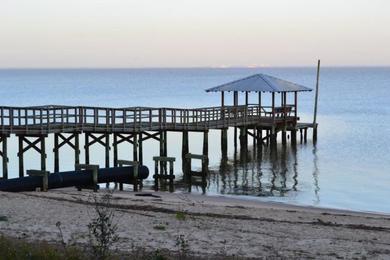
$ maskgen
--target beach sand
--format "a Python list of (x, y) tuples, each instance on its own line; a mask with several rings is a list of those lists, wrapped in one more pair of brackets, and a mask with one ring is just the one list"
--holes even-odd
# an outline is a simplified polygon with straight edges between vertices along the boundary
[[(188, 246), (189, 252), (197, 256), (213, 259), (213, 255), (255, 258), (296, 259), (309, 258), (324, 259), (349, 258), (390, 259), (390, 216), (385, 215), (298, 206), (191, 194), (144, 191), (142, 193), (152, 194), (157, 196), (136, 196), (137, 193), (125, 191), (114, 191), (112, 205), (115, 211), (115, 221), (118, 225), (119, 241), (115, 244), (115, 248), (124, 251), (130, 251), (140, 246), (151, 252), (160, 249), (179, 251), (178, 238)], [(87, 226), (94, 214), (90, 191), (77, 191), (72, 188), (55, 190), (47, 192), (0, 193), (0, 216), (6, 216), (9, 221), (0, 221), (0, 233), (12, 237), (23, 238), (29, 240), (43, 240), (51, 242), (59, 242), (60, 238), (56, 223), (60, 220), (65, 240), (69, 242), (86, 243), (88, 235)], [(96, 196), (102, 196), (105, 192), (100, 190)]]

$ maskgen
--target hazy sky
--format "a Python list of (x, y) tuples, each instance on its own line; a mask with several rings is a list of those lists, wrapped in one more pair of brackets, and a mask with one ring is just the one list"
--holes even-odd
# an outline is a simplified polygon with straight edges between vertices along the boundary
[(227, 0), (29, 0), (0, 0), (0, 67), (191, 67), (256, 66), (298, 66), (315, 65), (317, 58), (321, 58), (324, 65), (390, 65), (390, 0), (384, 0)]

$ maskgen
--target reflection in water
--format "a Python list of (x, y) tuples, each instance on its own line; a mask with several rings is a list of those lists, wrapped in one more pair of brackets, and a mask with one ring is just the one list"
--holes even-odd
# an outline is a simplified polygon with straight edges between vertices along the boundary
[[(299, 178), (304, 178), (304, 176), (299, 177), (299, 155), (304, 147), (300, 146), (288, 146), (278, 145), (275, 149), (268, 146), (255, 146), (248, 149), (241, 149), (235, 152), (232, 157), (222, 157), (218, 166), (210, 168), (206, 187), (202, 186), (200, 182), (193, 182), (192, 191), (206, 193), (208, 192), (231, 195), (246, 195), (260, 197), (285, 197), (291, 195), (299, 191)], [(318, 178), (319, 174), (317, 150), (315, 145), (312, 151), (313, 172), (312, 177), (314, 188), (314, 204), (318, 205), (320, 201), (320, 190)], [(182, 180), (183, 187), (188, 187)], [(301, 176), (305, 173), (301, 171)]]
[(314, 187), (315, 187), (314, 191), (316, 200), (314, 201), (315, 205), (318, 205), (320, 201), (319, 191), (320, 191), (319, 183), (318, 179), (319, 173), (318, 163), (317, 148), (315, 144), (312, 151), (313, 155), (313, 167), (314, 165), (313, 175)]
[(297, 191), (298, 181), (298, 168), (297, 147), (278, 146), (277, 148), (272, 149), (266, 146), (259, 147), (252, 147), (249, 149), (241, 149), (240, 154), (234, 153), (233, 158), (229, 160), (228, 158), (222, 158), (219, 167), (214, 170), (210, 169), (210, 174), (208, 180), (210, 187), (219, 193), (223, 194), (240, 195), (263, 196), (286, 196), (289, 191)]

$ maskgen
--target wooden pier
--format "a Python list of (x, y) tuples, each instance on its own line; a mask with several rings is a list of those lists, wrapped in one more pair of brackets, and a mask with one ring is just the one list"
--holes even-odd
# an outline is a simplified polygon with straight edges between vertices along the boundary
[[(80, 164), (80, 135), (84, 134), (85, 164), (90, 164), (90, 146), (101, 144), (105, 149), (105, 166), (110, 167), (110, 151), (113, 146), (113, 166), (118, 167), (118, 154), (119, 144), (127, 142), (133, 145), (133, 161), (143, 164), (143, 142), (149, 139), (157, 140), (160, 147), (160, 157), (167, 157), (167, 132), (175, 131), (183, 133), (182, 146), (182, 158), (191, 153), (188, 146), (189, 132), (204, 132), (203, 155), (208, 157), (208, 131), (213, 130), (221, 130), (221, 146), (222, 156), (227, 156), (228, 129), (234, 129), (234, 144), (237, 148), (237, 130), (240, 130), (239, 141), (241, 147), (247, 147), (249, 135), (253, 140), (253, 145), (261, 146), (266, 145), (275, 146), (277, 142), (277, 136), (280, 132), (283, 146), (287, 144), (287, 132), (292, 145), (296, 144), (297, 132), (300, 132), (301, 141), (307, 141), (307, 129), (312, 128), (317, 128), (317, 123), (299, 123), (297, 94), (301, 91), (310, 91), (310, 89), (297, 85), (282, 85), (277, 81), (278, 85), (287, 89), (264, 89), (261, 85), (256, 89), (237, 87), (233, 81), (230, 89), (224, 90), (225, 85), (207, 91), (221, 91), (221, 106), (187, 109), (189, 108), (144, 107), (110, 108), (106, 107), (64, 106), (53, 105), (25, 107), (0, 107), (0, 135), (3, 178), (8, 178), (8, 169), (7, 140), (13, 136), (17, 137), (19, 141), (19, 176), (23, 177), (25, 172), (24, 159), (24, 153), (32, 148), (41, 155), (41, 170), (46, 172), (46, 150), (45, 139), (54, 137), (54, 171), (58, 173), (60, 166), (60, 151), (63, 146), (68, 145), (74, 150), (74, 159), (75, 165)], [(264, 92), (271, 92), (271, 106), (262, 105)], [(233, 105), (225, 105), (225, 92), (233, 92)], [(252, 105), (248, 101), (248, 95), (254, 91), (258, 96), (258, 103)], [(245, 104), (238, 105), (238, 93), (245, 93)], [(292, 104), (287, 103), (287, 93), (295, 95)], [(273, 86), (269, 78), (263, 78), (268, 85)], [(280, 95), (280, 105), (276, 104), (276, 95)], [(157, 155), (147, 155), (152, 158)], [(241, 83), (245, 82), (244, 78)]]

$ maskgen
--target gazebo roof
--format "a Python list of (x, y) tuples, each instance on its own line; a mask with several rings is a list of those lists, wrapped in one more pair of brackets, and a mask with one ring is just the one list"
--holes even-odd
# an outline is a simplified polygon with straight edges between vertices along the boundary
[(244, 91), (252, 92), (250, 91), (259, 92), (290, 92), (313, 91), (310, 88), (297, 84), (284, 80), (271, 76), (264, 74), (256, 74), (251, 76), (250, 76), (221, 85), (211, 88), (207, 89), (206, 92), (239, 91), (246, 92)]

